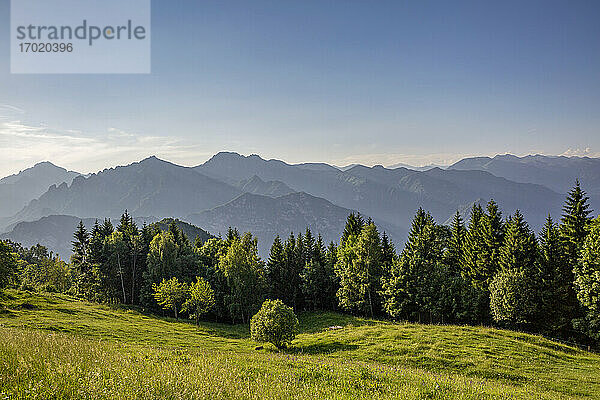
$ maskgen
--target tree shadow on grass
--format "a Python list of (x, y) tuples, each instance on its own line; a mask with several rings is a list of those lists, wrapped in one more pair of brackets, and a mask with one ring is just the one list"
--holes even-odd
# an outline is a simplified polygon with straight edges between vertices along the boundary
[(330, 342), (328, 343), (316, 343), (308, 345), (298, 346), (292, 347), (284, 350), (286, 353), (293, 354), (300, 354), (317, 355), (330, 354), (341, 351), (346, 351), (355, 350), (360, 347), (357, 345), (350, 344), (338, 342)]
[(304, 312), (297, 315), (300, 323), (300, 333), (315, 333), (327, 330), (328, 328), (342, 326), (340, 327), (352, 326), (356, 327), (361, 326), (375, 325), (385, 323), (385, 321), (363, 318), (350, 315), (332, 312)]

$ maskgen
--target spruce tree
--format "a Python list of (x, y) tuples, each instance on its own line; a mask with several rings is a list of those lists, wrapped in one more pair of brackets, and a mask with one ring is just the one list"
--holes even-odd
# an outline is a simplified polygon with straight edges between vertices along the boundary
[(543, 329), (554, 336), (568, 337), (568, 332), (571, 327), (571, 320), (577, 307), (577, 300), (573, 285), (573, 273), (562, 247), (559, 229), (549, 215), (539, 236), (540, 246), (540, 264), (542, 280), (544, 287), (544, 294), (542, 298), (547, 317)]
[(538, 264), (538, 252), (536, 239), (518, 209), (507, 223), (504, 243), (500, 250), (500, 258), (499, 262), (500, 270), (494, 277), (490, 284), (490, 308), (495, 321), (513, 327), (532, 327), (539, 323), (543, 306), (542, 296), (543, 294), (541, 276)]
[(580, 186), (579, 180), (577, 180), (575, 186), (569, 193), (565, 201), (563, 208), (563, 214), (561, 222), (560, 231), (562, 237), (565, 243), (566, 249), (572, 263), (578, 258), (579, 252), (583, 246), (591, 219), (590, 215), (593, 211), (589, 209), (589, 198)]
[(454, 216), (450, 228), (451, 234), (447, 249), (444, 256), (444, 261), (451, 272), (455, 273), (460, 272), (463, 256), (466, 232), (460, 213), (457, 211)]
[(426, 315), (429, 320), (431, 315), (439, 312), (440, 298), (440, 274), (442, 270), (441, 261), (443, 253), (443, 246), (437, 236), (438, 230), (432, 216), (420, 208), (413, 219), (408, 239), (403, 250), (398, 259), (393, 264), (390, 277), (382, 279), (382, 286), (383, 306), (387, 314), (393, 318), (398, 318), (402, 317), (414, 320), (420, 320), (421, 315)]
[(81, 219), (74, 234), (74, 241), (72, 241), (72, 249), (73, 253), (71, 259), (72, 264), (82, 272), (87, 271), (88, 267), (89, 239), (89, 234)]
[(284, 278), (284, 272), (283, 270), (285, 261), (284, 256), (284, 249), (279, 236), (277, 234), (271, 247), (269, 256), (266, 267), (267, 267), (267, 276), (269, 288), (269, 295), (272, 300), (279, 299), (283, 300), (282, 298), (286, 297), (285, 291), (287, 290)]
[(335, 270), (340, 282), (340, 286), (337, 292), (339, 304), (345, 310), (363, 315), (372, 316), (380, 312), (379, 294), (381, 287), (382, 261), (381, 244), (379, 234), (374, 224), (364, 225), (361, 232), (358, 236), (351, 232), (342, 242), (339, 248)]
[(463, 267), (472, 284), (481, 290), (486, 291), (489, 285), (499, 268), (500, 250), (504, 240), (504, 225), (502, 221), (501, 214), (496, 203), (492, 200), (487, 205), (485, 213), (480, 214), (480, 208), (474, 207), (472, 213), (472, 219), (466, 239), (463, 261)]
[(520, 211), (516, 210), (515, 214), (512, 216), (506, 226), (506, 232), (504, 242), (499, 252), (500, 255), (498, 265), (503, 270), (519, 268), (529, 273), (534, 273), (537, 268), (536, 264), (538, 252), (536, 239)]
[(581, 259), (574, 269), (575, 280), (574, 282), (578, 298), (585, 312), (585, 318), (577, 322), (578, 327), (596, 340), (600, 340), (600, 216), (591, 224), (590, 231), (585, 240), (581, 253)]
[(347, 218), (346, 224), (341, 238), (340, 243), (342, 245), (348, 240), (352, 237), (357, 237), (361, 232), (364, 225), (364, 222), (360, 213), (354, 214), (356, 213), (351, 213)]

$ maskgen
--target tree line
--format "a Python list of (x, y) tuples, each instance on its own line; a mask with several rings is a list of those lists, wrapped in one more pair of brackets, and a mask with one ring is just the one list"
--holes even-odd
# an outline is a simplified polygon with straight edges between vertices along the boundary
[(72, 257), (68, 265), (39, 245), (27, 250), (14, 243), (0, 243), (0, 285), (17, 285), (24, 288), (65, 292), (93, 301), (131, 304), (157, 311), (163, 308), (175, 312), (184, 311), (197, 320), (203, 316), (220, 321), (248, 323), (265, 299), (278, 299), (296, 310), (323, 310), (342, 311), (358, 315), (434, 323), (485, 324), (538, 332), (578, 342), (598, 343), (600, 337), (600, 218), (592, 220), (588, 197), (577, 182), (565, 201), (562, 218), (556, 223), (550, 216), (537, 236), (531, 229), (519, 210), (505, 219), (493, 199), (485, 206), (473, 205), (467, 222), (457, 212), (449, 226), (439, 224), (423, 209), (417, 210), (404, 248), (398, 254), (385, 232), (380, 233), (374, 223), (355, 213), (349, 215), (339, 243), (325, 244), (320, 235), (315, 236), (310, 229), (284, 238), (275, 237), (267, 261), (259, 258), (256, 238), (250, 233), (242, 233), (230, 228), (226, 236), (191, 242), (173, 222), (166, 231), (146, 225), (139, 229), (126, 211), (115, 228), (109, 219), (96, 223), (89, 233), (81, 221), (74, 235)]

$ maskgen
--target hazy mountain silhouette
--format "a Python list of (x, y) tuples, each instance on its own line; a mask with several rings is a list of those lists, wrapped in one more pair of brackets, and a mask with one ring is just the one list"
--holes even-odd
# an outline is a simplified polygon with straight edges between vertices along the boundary
[(64, 183), (58, 186), (53, 186), (37, 200), (32, 201), (28, 206), (12, 218), (10, 222), (35, 220), (45, 216), (55, 214), (74, 215), (84, 218), (102, 216), (116, 218), (126, 209), (134, 216), (152, 215), (158, 218), (169, 217), (181, 217), (193, 212), (211, 208), (228, 201), (242, 193), (239, 189), (201, 174), (193, 169), (176, 165), (151, 156), (139, 162), (105, 170), (87, 177), (80, 176), (73, 180), (71, 186)]
[[(269, 250), (274, 238), (278, 233), (283, 239), (291, 232), (304, 232), (308, 226), (316, 236), (319, 232), (326, 242), (338, 241), (344, 228), (347, 216), (353, 211), (333, 204), (326, 200), (302, 192), (298, 192), (275, 198), (247, 193), (227, 203), (213, 209), (189, 215), (186, 219), (196, 225), (203, 227), (212, 233), (225, 235), (229, 227), (235, 227), (242, 233), (248, 231), (256, 235), (259, 241), (259, 251), (263, 257), (267, 257)], [(393, 228), (388, 230), (388, 234), (394, 239), (402, 238), (405, 233)], [(380, 229), (385, 229), (384, 223)]]
[(584, 188), (588, 193), (596, 196), (600, 196), (600, 159), (596, 158), (534, 155), (519, 157), (511, 155), (498, 155), (492, 158), (488, 157), (480, 157), (464, 159), (452, 165), (448, 169), (461, 170), (482, 170), (516, 182), (533, 183), (540, 184), (560, 193), (566, 193), (573, 187), (575, 180), (579, 179)]
[(70, 184), (74, 178), (80, 174), (72, 171), (68, 171), (49, 162), (41, 162), (16, 174), (0, 179), (0, 218), (12, 216), (23, 208), (32, 200), (37, 198), (47, 191), (51, 185), (59, 185), (64, 182)]
[[(326, 164), (312, 163), (292, 165), (279, 160), (265, 160), (256, 155), (244, 156), (234, 153), (224, 152), (217, 154), (205, 163), (193, 168), (179, 166), (153, 157), (125, 166), (107, 169), (96, 174), (75, 177), (71, 183), (53, 184), (48, 190), (17, 213), (5, 219), (4, 227), (18, 232), (17, 224), (24, 221), (35, 221), (50, 215), (71, 215), (75, 218), (119, 217), (126, 208), (132, 216), (152, 216), (157, 219), (171, 217), (189, 221), (214, 234), (224, 233), (230, 225), (259, 235), (261, 249), (270, 246), (273, 235), (302, 231), (308, 226), (316, 233), (321, 232), (327, 240), (337, 240), (347, 215), (352, 209), (372, 218), (399, 244), (403, 242), (412, 218), (419, 207), (429, 210), (439, 223), (444, 223), (458, 210), (467, 215), (470, 206), (476, 202), (484, 204), (491, 199), (496, 200), (506, 216), (519, 207), (534, 230), (538, 230), (549, 212), (558, 220), (565, 196), (541, 184), (517, 182), (498, 175), (513, 173), (515, 180), (535, 180), (559, 188), (572, 186), (568, 181), (580, 177), (587, 192), (593, 192), (598, 175), (594, 175), (597, 159), (533, 156), (529, 157), (499, 156), (493, 159), (481, 158), (464, 160), (447, 169), (433, 168), (426, 171), (417, 171), (402, 167), (391, 169), (380, 166), (368, 167), (356, 164), (344, 171)], [(13, 176), (0, 180), (0, 185), (36, 186), (23, 176)], [(48, 238), (45, 229), (51, 221), (45, 220), (38, 236), (30, 233), (31, 237)], [(551, 171), (556, 171), (557, 180), (564, 183), (551, 182)], [(74, 173), (52, 166), (69, 177)], [(35, 231), (35, 225), (29, 225), (29, 231)], [(535, 172), (524, 173), (531, 167)], [(507, 170), (498, 170), (498, 164)]]
[(222, 152), (194, 169), (223, 182), (243, 180), (255, 175), (265, 180), (276, 180), (284, 182), (295, 189), (324, 199), (345, 208), (358, 210), (364, 214), (386, 222), (403, 230), (407, 229), (416, 210), (421, 207), (429, 211), (440, 222), (446, 221), (457, 209), (463, 209), (478, 199), (484, 203), (493, 198), (506, 213), (512, 213), (517, 208), (521, 209), (534, 228), (539, 228), (549, 212), (556, 216), (560, 214), (563, 196), (541, 185), (519, 183), (495, 176), (485, 171), (444, 170), (436, 167), (426, 171), (416, 171), (405, 168), (388, 169), (381, 166), (369, 167), (358, 165), (345, 170), (306, 169), (277, 160), (265, 160), (256, 155), (243, 156), (236, 153)]

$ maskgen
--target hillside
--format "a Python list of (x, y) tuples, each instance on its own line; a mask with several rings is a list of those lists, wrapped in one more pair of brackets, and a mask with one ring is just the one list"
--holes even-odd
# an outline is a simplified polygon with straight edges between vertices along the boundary
[(191, 243), (194, 243), (197, 237), (203, 243), (212, 237), (212, 235), (206, 231), (196, 226), (180, 220), (170, 218), (166, 218), (148, 225), (152, 229), (158, 229), (162, 231), (168, 230), (171, 223), (175, 223), (175, 224), (186, 236)]
[[(382, 322), (329, 313), (300, 315), (301, 332), (288, 351), (277, 353), (269, 346), (257, 351), (248, 336), (248, 327), (208, 323), (199, 326), (143, 314), (135, 310), (80, 302), (63, 295), (37, 294), (9, 291), (0, 299), (0, 332), (6, 340), (0, 341), (0, 393), (9, 398), (71, 398), (96, 397), (101, 392), (103, 398), (263, 398), (272, 399), (295, 398), (505, 399), (600, 399), (600, 356), (556, 343), (538, 336), (488, 328), (426, 325)], [(331, 325), (340, 325), (342, 329), (326, 330)]]
[[(33, 222), (22, 222), (15, 225), (12, 230), (6, 233), (0, 234), (0, 239), (8, 239), (21, 244), (25, 247), (30, 247), (38, 244), (42, 244), (55, 254), (58, 254), (63, 259), (68, 261), (72, 253), (72, 245), (73, 235), (80, 220), (82, 220), (89, 232), (92, 228), (96, 219), (92, 218), (81, 219), (73, 216), (63, 215), (52, 215)], [(136, 217), (134, 220), (139, 229), (146, 223), (153, 229), (167, 230), (171, 222), (175, 222), (176, 226), (185, 233), (189, 240), (193, 243), (196, 237), (199, 237), (202, 242), (208, 240), (212, 235), (201, 228), (177, 219), (168, 218), (158, 221), (153, 217)], [(117, 224), (119, 220), (115, 220), (114, 223)], [(100, 222), (104, 218), (98, 218)]]
[(291, 232), (304, 232), (308, 226), (316, 234), (320, 233), (326, 242), (339, 240), (347, 217), (353, 211), (335, 205), (325, 200), (299, 192), (280, 197), (274, 198), (246, 193), (226, 204), (203, 212), (189, 215), (186, 219), (195, 224), (202, 227), (215, 234), (225, 235), (229, 227), (235, 227), (241, 232), (251, 232), (258, 238), (259, 250), (262, 257), (267, 258), (269, 249), (276, 234), (285, 237)]

